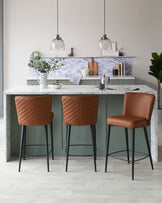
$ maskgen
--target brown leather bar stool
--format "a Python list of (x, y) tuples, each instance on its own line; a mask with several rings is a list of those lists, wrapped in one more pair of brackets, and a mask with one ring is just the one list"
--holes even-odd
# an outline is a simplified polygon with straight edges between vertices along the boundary
[(128, 164), (129, 162), (129, 157), (128, 136), (128, 128), (132, 129), (132, 180), (134, 180), (134, 162), (139, 160), (134, 160), (135, 144), (135, 129), (137, 128), (141, 128), (141, 126), (144, 130), (145, 137), (148, 151), (148, 154), (145, 158), (149, 156), (152, 169), (153, 171), (153, 164), (152, 160), (150, 147), (147, 132), (146, 126), (149, 126), (153, 109), (155, 98), (155, 96), (151, 94), (143, 93), (126, 93), (124, 97), (123, 115), (108, 117), (107, 120), (108, 129), (107, 138), (106, 159), (105, 162), (105, 172), (107, 172), (107, 168), (108, 156), (118, 152), (109, 153), (109, 149), (110, 133), (111, 126), (115, 126), (124, 127), (125, 129), (126, 144), (127, 148), (127, 152)]
[[(45, 145), (26, 145), (26, 126), (40, 126), (44, 125), (45, 129), (46, 139), (46, 150), (47, 164), (47, 169), (49, 173), (49, 153), (53, 152), (52, 153), (52, 159), (54, 159), (53, 142), (53, 126), (52, 122), (53, 118), (53, 113), (51, 112), (52, 98), (51, 96), (16, 96), (15, 99), (16, 108), (17, 112), (18, 120), (19, 125), (22, 125), (21, 136), (20, 146), (19, 161), (19, 166), (18, 171), (20, 172), (21, 167), (21, 163), (23, 148), (24, 152), (23, 156), (25, 160), (26, 153), (25, 155), (25, 150), (26, 146), (45, 146)], [(48, 146), (48, 132), (47, 125), (50, 125), (51, 137), (51, 151), (49, 151)]]
[[(94, 164), (94, 168), (96, 172), (96, 124), (97, 120), (98, 104), (98, 96), (63, 96), (62, 99), (63, 112), (64, 116), (64, 121), (66, 125), (66, 173), (68, 168), (69, 146), (73, 146), (75, 145), (70, 145), (70, 139), (71, 129), (71, 125), (77, 126), (81, 126), (90, 125), (91, 129), (92, 137), (93, 149)], [(75, 146), (84, 146), (83, 144), (79, 144), (79, 145), (76, 144)], [(92, 145), (84, 145), (87, 146), (92, 146)]]

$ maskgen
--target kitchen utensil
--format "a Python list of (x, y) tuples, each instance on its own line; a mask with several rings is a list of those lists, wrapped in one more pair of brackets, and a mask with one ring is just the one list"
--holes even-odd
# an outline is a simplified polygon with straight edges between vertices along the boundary
[(101, 79), (101, 83), (105, 85), (105, 89), (109, 88), (108, 87), (108, 85), (110, 81), (110, 77), (106, 77), (105, 74)]
[(131, 91), (137, 91), (141, 89), (138, 88), (134, 88), (136, 89), (132, 89)]
[(105, 84), (99, 83), (96, 85), (95, 86), (101, 90), (103, 90), (105, 88)]
[(88, 62), (88, 68), (91, 72), (91, 75), (97, 75), (97, 62), (95, 61), (94, 60), (93, 56), (91, 62)]

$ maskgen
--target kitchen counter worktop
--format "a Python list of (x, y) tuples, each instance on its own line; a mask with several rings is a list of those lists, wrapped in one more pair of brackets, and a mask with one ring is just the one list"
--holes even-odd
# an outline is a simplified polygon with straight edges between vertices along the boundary
[[(70, 77), (64, 75), (58, 76), (51, 76), (53, 77), (48, 76), (47, 82), (48, 84), (52, 84), (56, 82), (57, 81), (65, 85), (72, 85), (76, 84), (83, 85), (94, 85), (100, 82), (101, 80), (102, 75), (90, 76), (84, 77), (86, 78), (81, 77), (81, 75), (75, 75), (75, 74)], [(131, 75), (127, 75), (125, 76), (110, 76), (110, 85), (131, 85), (135, 84), (135, 77)], [(31, 77), (28, 77), (27, 80), (27, 85), (39, 85), (39, 76), (35, 76)]]
[[(62, 95), (99, 95), (98, 121), (97, 122), (97, 134), (98, 156), (104, 156), (105, 152), (106, 126), (106, 117), (113, 115), (119, 115), (122, 113), (123, 103), (123, 97), (126, 92), (140, 92), (154, 94), (156, 98), (152, 116), (151, 120), (151, 124), (148, 128), (148, 132), (150, 137), (151, 143), (151, 147), (152, 157), (154, 161), (158, 161), (158, 150), (157, 109), (157, 92), (153, 89), (145, 85), (109, 85), (109, 89), (100, 90), (93, 85), (64, 85), (59, 89), (52, 89), (48, 88), (43, 90), (42, 91), (38, 85), (29, 85), (22, 87), (14, 87), (10, 89), (4, 91), (4, 122), (5, 126), (4, 141), (4, 147), (5, 161), (9, 160), (11, 156), (17, 156), (18, 154), (20, 137), (20, 127), (17, 121), (17, 116), (15, 106), (15, 96), (20, 95), (51, 95), (53, 99), (52, 111), (54, 112), (54, 132), (55, 156), (64, 156), (65, 152), (65, 144), (66, 136), (65, 129), (66, 129), (63, 118), (61, 98)], [(86, 127), (82, 127), (82, 131), (78, 131), (78, 128), (74, 127), (72, 132), (76, 135), (72, 136), (74, 140), (74, 143), (82, 138), (83, 143), (87, 142), (89, 131)], [(112, 131), (113, 136), (112, 137), (117, 140), (118, 147), (120, 149), (122, 141), (124, 134), (121, 130), (116, 128), (117, 131)], [(139, 130), (137, 129), (137, 146), (147, 152), (145, 148), (145, 141)], [(38, 139), (34, 136), (31, 136), (30, 141), (36, 141), (33, 139)], [(83, 154), (86, 152), (91, 153), (87, 149), (82, 149)], [(29, 131), (30, 133), (37, 134), (34, 129)], [(74, 148), (74, 153), (81, 153)], [(40, 130), (39, 133), (43, 138), (42, 130)], [(133, 90), (139, 87), (139, 90)], [(122, 136), (115, 137), (120, 134)], [(80, 138), (76, 137), (80, 135)]]
[(34, 94), (45, 95), (67, 95), (65, 94), (72, 95), (76, 95), (83, 94), (88, 95), (90, 94), (95, 95), (99, 95), (118, 94), (116, 95), (124, 94), (129, 91), (133, 91), (134, 89), (138, 88), (140, 89), (135, 92), (144, 92), (156, 94), (156, 91), (153, 89), (145, 85), (111, 85), (108, 87), (112, 89), (108, 89), (100, 90), (93, 85), (64, 85), (60, 88), (62, 89), (52, 89), (48, 88), (46, 89), (40, 90), (39, 86), (35, 85), (30, 85), (26, 86), (20, 87), (15, 87), (4, 91), (4, 94), (9, 95), (21, 94), (22, 95)]
[[(119, 80), (122, 79), (128, 79), (132, 80), (130, 79), (135, 79), (135, 77), (131, 75), (126, 75), (124, 76), (110, 76), (110, 79), (114, 80), (119, 79)], [(102, 76), (103, 75), (97, 75), (93, 76), (88, 76), (84, 78), (82, 76), (81, 80), (100, 80)], [(48, 80), (70, 80), (70, 78), (68, 77), (62, 76), (58, 76), (56, 77), (49, 77)], [(39, 77), (34, 77), (34, 76), (32, 77), (28, 77), (27, 80), (37, 80), (38, 78)]]

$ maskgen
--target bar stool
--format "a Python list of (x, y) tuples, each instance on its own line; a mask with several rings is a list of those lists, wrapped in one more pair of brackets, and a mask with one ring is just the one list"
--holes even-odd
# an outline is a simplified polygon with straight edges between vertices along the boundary
[[(63, 112), (64, 116), (64, 121), (66, 125), (66, 173), (68, 169), (69, 146), (70, 147), (75, 145), (70, 145), (70, 139), (71, 129), (71, 125), (77, 126), (81, 126), (90, 125), (91, 128), (93, 148), (94, 165), (95, 173), (96, 171), (96, 124), (97, 120), (98, 104), (98, 96), (63, 96), (62, 99)], [(78, 145), (76, 144), (75, 146), (84, 146), (83, 144)], [(92, 145), (85, 145), (85, 146), (91, 146), (92, 146)]]
[[(27, 146), (46, 146), (47, 167), (47, 169), (48, 173), (49, 171), (49, 153), (52, 153), (52, 159), (54, 159), (53, 142), (53, 126), (52, 122), (53, 118), (53, 113), (51, 112), (52, 98), (51, 96), (16, 96), (15, 99), (16, 108), (18, 119), (18, 124), (22, 126), (21, 133), (20, 149), (19, 156), (19, 166), (18, 171), (20, 172), (21, 167), (22, 153), (24, 149), (24, 151), (23, 156), (25, 160), (26, 153), (25, 155), (25, 150)], [(26, 145), (26, 127), (29, 126), (43, 126), (44, 124), (45, 129), (46, 141), (46, 145)], [(49, 151), (48, 146), (49, 148), (48, 141), (48, 130), (47, 125), (50, 125), (51, 137), (51, 151)]]
[(144, 130), (145, 137), (148, 151), (148, 155), (143, 158), (149, 157), (152, 169), (153, 171), (153, 164), (152, 160), (150, 147), (148, 137), (146, 126), (149, 126), (153, 109), (155, 98), (155, 96), (151, 94), (143, 93), (126, 93), (124, 97), (123, 114), (118, 116), (112, 116), (107, 118), (108, 131), (107, 136), (106, 158), (105, 163), (105, 172), (107, 172), (107, 168), (108, 156), (118, 152), (109, 153), (109, 149), (110, 135), (111, 126), (115, 126), (124, 127), (125, 129), (126, 144), (127, 150), (127, 155), (128, 163), (130, 162), (129, 160), (129, 156), (128, 135), (128, 128), (132, 129), (132, 180), (134, 180), (134, 162), (139, 160), (134, 160), (135, 144), (135, 129), (137, 128), (141, 128), (141, 126)]

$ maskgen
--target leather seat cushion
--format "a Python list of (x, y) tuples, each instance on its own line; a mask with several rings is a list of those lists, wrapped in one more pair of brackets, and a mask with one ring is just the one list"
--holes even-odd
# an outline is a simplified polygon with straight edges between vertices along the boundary
[(120, 116), (116, 116), (108, 117), (107, 120), (107, 124), (109, 125), (118, 126), (122, 127), (135, 129), (136, 128), (144, 127), (148, 125), (148, 120), (145, 118), (132, 116), (126, 115), (118, 115)]

